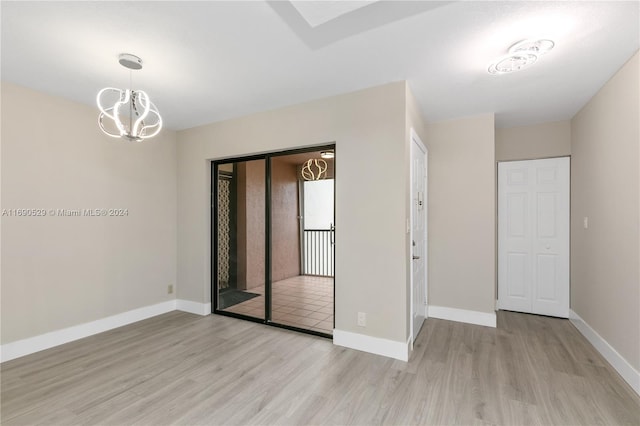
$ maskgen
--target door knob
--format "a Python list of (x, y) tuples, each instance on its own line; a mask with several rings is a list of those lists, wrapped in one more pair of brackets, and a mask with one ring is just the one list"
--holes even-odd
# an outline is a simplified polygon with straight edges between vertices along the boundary
[(413, 260), (417, 260), (420, 259), (420, 256), (416, 256), (414, 254), (412, 257)]

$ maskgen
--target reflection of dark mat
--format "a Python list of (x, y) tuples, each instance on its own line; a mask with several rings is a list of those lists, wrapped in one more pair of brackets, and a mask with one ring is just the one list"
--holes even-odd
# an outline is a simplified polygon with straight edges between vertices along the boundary
[(236, 289), (225, 289), (220, 292), (218, 301), (219, 309), (224, 309), (251, 299), (258, 296), (260, 294), (252, 293)]

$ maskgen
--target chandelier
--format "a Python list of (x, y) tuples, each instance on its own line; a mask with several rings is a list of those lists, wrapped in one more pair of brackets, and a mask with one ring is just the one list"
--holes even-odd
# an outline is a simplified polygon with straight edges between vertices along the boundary
[(100, 111), (98, 122), (100, 129), (108, 136), (139, 142), (157, 135), (162, 127), (162, 119), (157, 108), (151, 101), (147, 93), (141, 90), (132, 90), (131, 85), (131, 74), (133, 70), (138, 70), (142, 68), (142, 59), (134, 55), (124, 53), (119, 56), (119, 63), (130, 70), (130, 89), (121, 90), (117, 88), (107, 87), (99, 91), (97, 95), (97, 104)]
[(327, 164), (325, 160), (319, 159), (310, 159), (305, 162), (302, 168), (301, 173), (302, 177), (307, 181), (320, 180), (326, 178), (327, 170)]

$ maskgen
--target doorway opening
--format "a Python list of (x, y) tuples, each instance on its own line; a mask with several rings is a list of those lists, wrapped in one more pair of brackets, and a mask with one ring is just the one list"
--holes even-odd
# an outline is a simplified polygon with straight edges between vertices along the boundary
[(212, 162), (212, 313), (241, 318), (328, 337), (332, 335), (334, 326), (335, 164), (335, 144), (317, 147), (265, 154), (257, 156), (219, 160)]

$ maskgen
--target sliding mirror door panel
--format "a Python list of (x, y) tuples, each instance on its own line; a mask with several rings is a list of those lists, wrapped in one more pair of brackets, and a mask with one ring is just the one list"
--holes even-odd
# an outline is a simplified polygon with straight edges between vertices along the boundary
[(270, 158), (270, 179), (271, 271), (271, 321), (276, 324), (299, 328), (325, 334), (332, 334), (333, 326), (333, 250), (334, 198), (333, 159), (322, 159), (320, 150), (286, 155), (275, 155)]
[(264, 159), (217, 164), (217, 212), (215, 216), (217, 233), (217, 251), (216, 284), (213, 289), (218, 292), (214, 300), (219, 311), (228, 312), (260, 319), (265, 319), (265, 210), (266, 206), (265, 191), (266, 184)]

